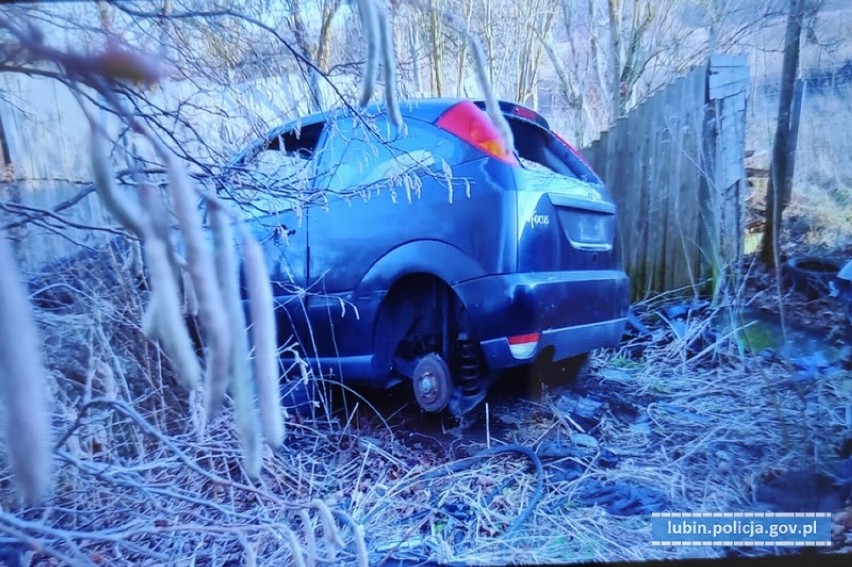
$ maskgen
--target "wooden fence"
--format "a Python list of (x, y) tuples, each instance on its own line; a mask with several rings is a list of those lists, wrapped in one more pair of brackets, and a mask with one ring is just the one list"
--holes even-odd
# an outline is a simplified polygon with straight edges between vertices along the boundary
[(748, 70), (744, 57), (713, 56), (708, 64), (697, 68), (658, 91), (615, 124), (582, 152), (611, 190), (619, 209), (622, 255), (633, 284), (633, 298), (639, 299), (652, 293), (685, 288), (696, 293), (716, 290), (728, 275), (728, 269), (742, 256), (745, 183), (745, 117)]

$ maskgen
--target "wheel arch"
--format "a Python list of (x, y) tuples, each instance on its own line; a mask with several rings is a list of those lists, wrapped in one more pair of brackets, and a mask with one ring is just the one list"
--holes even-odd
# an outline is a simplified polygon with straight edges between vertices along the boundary
[(412, 274), (422, 273), (434, 276), (451, 286), (463, 281), (487, 275), (485, 269), (474, 259), (458, 248), (445, 242), (434, 240), (419, 240), (403, 244), (393, 249), (377, 260), (368, 270), (353, 291), (353, 300), (380, 291), (390, 291), (391, 287), (402, 278)]
[(389, 252), (373, 264), (354, 291), (353, 299), (381, 294), (372, 327), (372, 336), (375, 371), (382, 373), (390, 370), (395, 350), (407, 331), (409, 325), (417, 315), (418, 305), (425, 305), (434, 292), (434, 285), (442, 286), (464, 306), (464, 302), (453, 289), (454, 284), (486, 275), (485, 270), (471, 257), (453, 245), (435, 240), (421, 240), (404, 244)]
[(438, 289), (445, 289), (447, 293), (454, 293), (450, 284), (433, 272), (416, 271), (402, 275), (391, 285), (380, 304), (373, 324), (373, 339), (376, 369), (381, 372), (390, 371), (396, 350), (412, 325), (419, 317), (428, 318), (431, 311), (432, 302)]

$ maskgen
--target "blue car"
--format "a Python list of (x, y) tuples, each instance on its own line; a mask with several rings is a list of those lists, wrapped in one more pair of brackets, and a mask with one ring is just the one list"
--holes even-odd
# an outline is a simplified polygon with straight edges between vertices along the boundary
[(621, 339), (629, 306), (629, 281), (621, 264), (615, 205), (606, 188), (573, 147), (552, 131), (544, 117), (522, 105), (499, 103), (514, 136), (514, 151), (508, 151), (482, 102), (453, 99), (427, 99), (402, 103), (403, 129), (395, 129), (380, 106), (359, 113), (343, 110), (315, 114), (277, 128), (232, 160), (229, 191), (241, 203), (251, 228), (264, 246), (275, 293), (281, 346), (295, 343), (316, 371), (348, 383), (384, 387), (410, 382), (416, 399), (424, 411), (463, 414), (483, 400), (489, 385), (508, 370), (540, 361), (580, 370), (593, 349), (616, 346)]

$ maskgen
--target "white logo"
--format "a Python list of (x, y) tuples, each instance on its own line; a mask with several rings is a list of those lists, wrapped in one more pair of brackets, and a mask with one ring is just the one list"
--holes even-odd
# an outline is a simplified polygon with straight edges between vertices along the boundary
[(530, 220), (531, 227), (534, 228), (539, 225), (543, 225), (545, 226), (549, 225), (550, 219), (549, 215), (539, 214), (534, 214)]

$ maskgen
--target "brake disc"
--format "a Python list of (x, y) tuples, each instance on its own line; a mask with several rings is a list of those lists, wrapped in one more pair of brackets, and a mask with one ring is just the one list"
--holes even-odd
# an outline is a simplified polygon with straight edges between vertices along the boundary
[(449, 402), (453, 387), (451, 374), (445, 361), (436, 353), (430, 353), (420, 359), (415, 366), (413, 377), (413, 384), (415, 396), (419, 404), (424, 411), (435, 413), (443, 410)]

